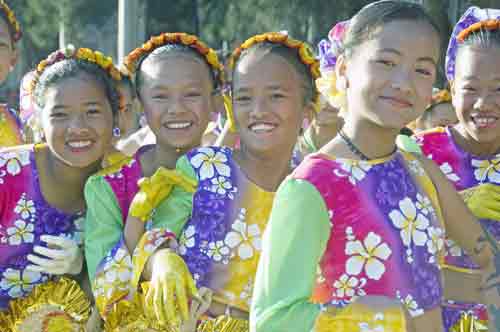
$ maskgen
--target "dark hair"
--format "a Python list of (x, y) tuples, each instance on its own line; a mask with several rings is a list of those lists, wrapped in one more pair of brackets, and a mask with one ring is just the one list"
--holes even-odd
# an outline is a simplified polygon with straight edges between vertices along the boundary
[(236, 63), (233, 69), (233, 78), (234, 76), (234, 71), (238, 66), (242, 59), (249, 55), (258, 53), (279, 55), (292, 65), (298, 74), (299, 74), (304, 92), (304, 105), (314, 100), (315, 92), (315, 83), (309, 67), (301, 61), (297, 50), (278, 43), (262, 42), (254, 45), (247, 49), (243, 50)]
[(8, 29), (10, 39), (11, 43), (12, 49), (15, 49), (16, 47), (15, 37), (16, 33), (14, 28), (11, 23), (10, 23), (6, 14), (5, 11), (0, 9), (0, 17), (5, 23)]
[(205, 64), (209, 73), (214, 89), (218, 89), (218, 81), (215, 74), (210, 65), (205, 58), (199, 53), (192, 48), (188, 46), (179, 44), (166, 44), (156, 49), (139, 60), (137, 65), (135, 83), (137, 93), (143, 83), (141, 68), (144, 62), (149, 60), (150, 61), (164, 57), (172, 53), (177, 52), (191, 56)]
[(137, 97), (137, 93), (135, 87), (135, 86), (130, 77), (127, 75), (122, 74), (122, 78), (121, 81), (118, 82), (118, 86), (123, 86), (127, 88), (131, 93), (132, 98), (134, 99)]
[(45, 104), (44, 96), (48, 87), (61, 81), (67, 78), (75, 77), (80, 74), (86, 74), (93, 78), (103, 88), (111, 106), (113, 116), (117, 115), (120, 107), (119, 96), (116, 86), (116, 84), (108, 74), (100, 67), (98, 65), (77, 59), (65, 59), (48, 66), (41, 75), (36, 86), (33, 94), (35, 102), (38, 107), (43, 108)]
[(368, 5), (362, 8), (351, 20), (344, 39), (343, 50), (348, 57), (352, 52), (352, 50), (370, 38), (374, 30), (381, 26), (390, 22), (399, 20), (418, 21), (429, 24), (436, 32), (440, 37), (440, 31), (439, 27), (421, 5), (404, 1), (394, 0), (382, 0)]
[(464, 42), (458, 43), (457, 54), (457, 58), (460, 50), (466, 47), (474, 47), (487, 48), (496, 47), (500, 48), (500, 29), (492, 30), (482, 28), (472, 32), (465, 37)]

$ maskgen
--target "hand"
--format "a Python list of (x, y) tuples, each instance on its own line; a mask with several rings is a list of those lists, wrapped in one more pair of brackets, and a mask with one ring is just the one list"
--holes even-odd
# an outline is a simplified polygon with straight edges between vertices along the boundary
[(187, 190), (193, 192), (196, 184), (192, 180), (185, 177), (178, 172), (161, 167), (149, 178), (142, 178), (139, 182), (139, 192), (135, 195), (130, 207), (130, 215), (140, 218), (142, 221), (146, 221), (149, 217), (154, 208), (170, 194), (174, 185), (178, 185)]
[(82, 269), (83, 259), (82, 251), (74, 240), (61, 236), (42, 235), (40, 239), (47, 243), (47, 247), (41, 246), (34, 246), (33, 251), (38, 255), (28, 254), (27, 259), (32, 263), (26, 267), (28, 270), (55, 275), (61, 275), (65, 274), (76, 275), (80, 273)]
[(467, 206), (474, 215), (476, 217), (480, 219), (487, 219), (500, 221), (500, 186), (488, 183), (478, 185), (469, 189), (464, 190), (460, 192), (463, 199)]
[[(145, 297), (145, 302), (146, 312), (153, 313), (155, 318), (162, 324), (168, 323), (169, 325), (178, 326), (189, 319), (188, 298), (197, 298), (200, 302), (204, 302), (200, 298), (193, 279), (189, 271), (187, 266), (182, 258), (168, 249), (160, 249), (151, 257), (152, 261), (152, 268), (150, 284)], [(180, 311), (180, 318), (176, 308)]]
[(191, 303), (188, 320), (182, 323), (180, 327), (180, 332), (196, 332), (197, 323), (200, 318), (209, 308), (211, 304), (212, 300), (212, 290), (203, 287), (199, 289), (199, 294), (200, 298), (193, 298)]

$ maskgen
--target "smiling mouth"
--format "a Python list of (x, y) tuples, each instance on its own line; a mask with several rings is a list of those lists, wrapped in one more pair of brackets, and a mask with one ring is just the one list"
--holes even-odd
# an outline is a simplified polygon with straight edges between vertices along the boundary
[(483, 115), (475, 115), (471, 116), (471, 119), (476, 126), (480, 128), (488, 128), (494, 126), (499, 118), (495, 116), (487, 115), (489, 116)]
[(253, 132), (258, 134), (261, 133), (267, 133), (273, 131), (277, 126), (277, 125), (269, 123), (254, 123), (256, 124), (252, 124), (247, 128)]
[(379, 97), (383, 100), (387, 101), (392, 104), (398, 107), (402, 107), (406, 108), (414, 106), (413, 105), (413, 104), (406, 100), (392, 97), (383, 96)]
[(73, 140), (75, 141), (70, 141), (65, 144), (74, 152), (80, 152), (88, 150), (93, 144), (94, 142), (91, 140)]
[(176, 130), (180, 130), (184, 129), (189, 128), (193, 125), (193, 122), (189, 121), (180, 121), (178, 122), (169, 122), (165, 124), (164, 125), (165, 128), (170, 129)]

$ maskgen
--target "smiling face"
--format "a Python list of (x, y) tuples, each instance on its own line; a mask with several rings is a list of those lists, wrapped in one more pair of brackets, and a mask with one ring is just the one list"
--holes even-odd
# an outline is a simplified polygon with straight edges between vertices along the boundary
[(295, 68), (281, 56), (270, 53), (260, 56), (258, 52), (246, 56), (240, 60), (233, 74), (233, 100), (236, 122), (241, 139), (241, 145), (255, 154), (266, 154), (281, 153), (290, 149), (296, 142), (305, 113), (304, 98), (304, 89), (301, 83), (301, 77)]
[(451, 85), (451, 89), (453, 100), (459, 122), (460, 131), (465, 138), (471, 140), (481, 143), (496, 143), (500, 144), (500, 48), (496, 46), (488, 47), (478, 47), (468, 46), (459, 50), (456, 61), (455, 74), (455, 79)]
[(153, 59), (146, 59), (141, 67), (141, 76), (142, 82), (139, 89), (139, 94), (149, 126), (157, 138), (157, 143), (163, 146), (173, 148), (179, 148), (186, 150), (196, 147), (200, 145), (202, 136), (209, 122), (210, 114), (214, 111), (213, 84), (207, 64), (191, 55), (176, 51)]
[(11, 69), (15, 65), (17, 58), (17, 54), (13, 46), (13, 41), (12, 41), (9, 28), (4, 19), (0, 19), (0, 82), (4, 82)]
[(340, 78), (346, 82), (347, 93), (348, 115), (350, 119), (371, 122), (381, 127), (390, 128), (398, 130), (417, 118), (421, 114), (430, 101), (432, 93), (432, 85), (436, 76), (436, 66), (439, 56), (439, 37), (433, 28), (429, 25), (420, 21), (396, 20), (385, 24), (372, 32), (372, 37), (354, 48), (349, 56), (340, 56), (337, 72)]
[(101, 84), (89, 75), (80, 72), (77, 76), (66, 78), (48, 86), (44, 94), (44, 105), (41, 111), (41, 121), (46, 141), (51, 151), (56, 157), (69, 166), (83, 168), (91, 165), (101, 159), (111, 144), (113, 120), (112, 110), (108, 99)]

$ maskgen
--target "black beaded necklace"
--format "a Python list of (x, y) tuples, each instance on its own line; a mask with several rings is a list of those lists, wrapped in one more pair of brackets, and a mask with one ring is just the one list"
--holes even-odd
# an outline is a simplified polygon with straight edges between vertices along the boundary
[[(373, 160), (367, 156), (361, 151), (356, 146), (348, 136), (344, 133), (342, 129), (340, 129), (338, 133), (339, 135), (346, 144), (351, 152), (358, 156), (361, 160), (366, 161)], [(381, 158), (387, 157), (395, 153), (397, 149), (397, 146), (395, 146), (393, 151), (389, 154)], [(375, 159), (380, 159), (378, 158), (372, 158)]]

